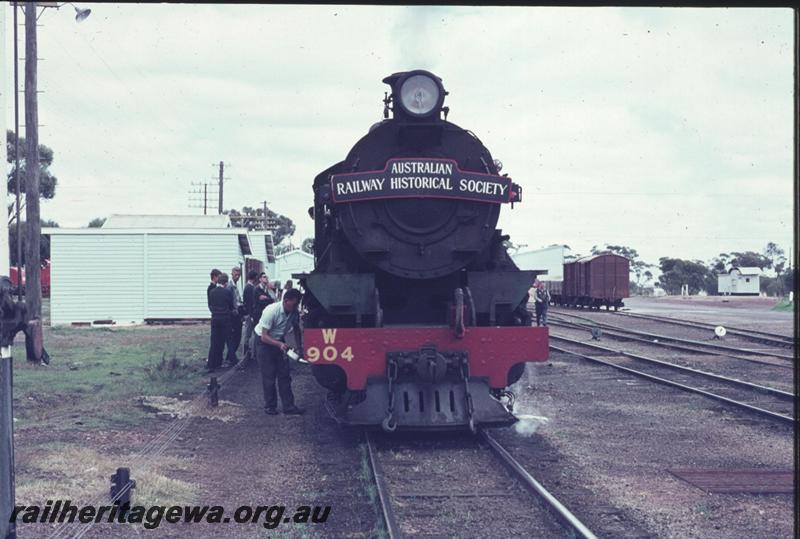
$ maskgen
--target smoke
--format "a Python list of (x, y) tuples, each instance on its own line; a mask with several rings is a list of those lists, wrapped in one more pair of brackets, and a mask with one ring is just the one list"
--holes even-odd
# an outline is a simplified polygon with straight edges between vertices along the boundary
[(537, 430), (540, 426), (549, 422), (549, 418), (537, 415), (521, 414), (517, 415), (518, 420), (514, 425), (515, 432), (520, 435), (526, 437), (531, 437)]
[(517, 434), (526, 437), (530, 437), (534, 435), (539, 427), (548, 423), (550, 419), (542, 414), (539, 404), (536, 402), (534, 390), (535, 367), (526, 363), (525, 372), (519, 381), (510, 388), (517, 396), (517, 400), (515, 404), (515, 416), (519, 419), (514, 425), (514, 429)]
[[(397, 18), (393, 30), (397, 43), (403, 43), (399, 58), (403, 61), (393, 68), (397, 71), (416, 69), (428, 69), (441, 76), (442, 53), (445, 48), (441, 46), (442, 34), (452, 29), (447, 24), (453, 18), (458, 16), (459, 12), (445, 6), (406, 6), (402, 15)], [(434, 47), (430, 44), (439, 44)]]

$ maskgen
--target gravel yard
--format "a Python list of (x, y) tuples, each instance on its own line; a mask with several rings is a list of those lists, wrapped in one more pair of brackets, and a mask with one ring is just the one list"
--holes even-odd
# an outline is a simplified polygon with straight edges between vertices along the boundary
[(577, 513), (597, 534), (607, 537), (792, 537), (792, 496), (784, 494), (709, 494), (671, 475), (670, 468), (776, 468), (792, 470), (792, 429), (761, 420), (744, 418), (703, 397), (686, 394), (554, 352), (549, 364), (532, 367), (520, 383), (524, 392), (521, 406), (549, 419), (529, 439), (510, 429), (500, 434), (502, 441), (514, 449), (515, 456), (531, 467), (549, 489)]
[[(17, 492), (20, 503), (42, 503), (49, 498), (70, 498), (75, 504), (107, 499), (108, 476), (171, 425), (175, 416), (193, 416), (190, 425), (144, 469), (134, 467), (131, 474), (138, 481), (135, 503), (221, 505), (229, 512), (241, 505), (286, 505), (288, 513), (301, 505), (332, 507), (326, 524), (279, 523), (273, 530), (258, 524), (164, 524), (146, 534), (156, 537), (377, 537), (383, 532), (360, 432), (335, 425), (325, 412), (322, 391), (305, 366), (296, 366), (293, 377), (298, 403), (308, 409), (305, 416), (264, 415), (258, 371), (253, 367), (232, 377), (221, 389), (219, 409), (187, 406), (190, 399), (203, 393), (208, 379), (200, 374), (207, 344), (207, 326), (164, 326), (120, 329), (48, 329), (46, 338), (55, 362), (49, 367), (38, 367), (16, 360)], [(524, 419), (514, 427), (494, 433), (524, 466), (599, 536), (612, 538), (671, 538), (792, 537), (793, 515), (791, 494), (709, 493), (675, 476), (670, 469), (793, 469), (791, 428), (743, 414), (703, 397), (662, 386), (552, 351), (550, 363), (531, 365), (515, 389), (519, 396), (517, 411)], [(475, 456), (458, 441), (470, 436), (406, 437), (381, 437), (381, 449), (399, 465), (387, 473), (411, 514), (404, 530), (411, 537), (478, 536), (494, 533), (513, 535), (536, 529), (535, 537), (562, 536), (559, 528), (538, 513), (528, 493), (512, 485), (512, 499), (505, 492), (510, 484), (503, 468), (489, 461), (480, 465), (482, 475), (469, 473)], [(784, 389), (790, 389), (791, 370), (705, 354), (695, 355), (603, 337), (602, 344)], [(85, 537), (133, 537), (143, 534), (142, 526), (96, 524)], [(50, 524), (20, 524), (19, 538), (46, 537), (54, 530)], [(657, 331), (680, 336), (685, 328), (660, 324)], [(587, 314), (622, 325), (627, 319), (597, 312)], [(552, 327), (551, 331), (590, 339), (587, 332)], [(655, 330), (652, 322), (636, 321), (637, 327)], [(423, 500), (427, 514), (417, 508)]]

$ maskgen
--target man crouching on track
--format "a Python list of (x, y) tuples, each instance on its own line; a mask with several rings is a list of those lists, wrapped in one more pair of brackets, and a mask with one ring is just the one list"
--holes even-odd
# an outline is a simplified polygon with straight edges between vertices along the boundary
[(260, 367), (265, 403), (265, 412), (270, 415), (277, 415), (276, 379), (284, 414), (301, 414), (305, 411), (295, 405), (291, 385), (289, 361), (284, 352), (290, 348), (284, 341), (286, 333), (298, 319), (298, 307), (302, 294), (296, 289), (286, 290), (283, 296), (282, 301), (270, 304), (264, 309), (259, 321), (255, 328), (255, 332), (260, 338), (256, 340), (256, 356)]

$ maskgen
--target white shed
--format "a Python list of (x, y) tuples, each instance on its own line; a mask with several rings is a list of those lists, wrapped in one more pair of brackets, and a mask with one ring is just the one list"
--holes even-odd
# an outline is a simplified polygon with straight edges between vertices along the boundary
[(254, 257), (264, 262), (265, 270), (270, 280), (275, 280), (275, 270), (276, 258), (274, 252), (274, 246), (272, 233), (268, 231), (252, 231), (248, 232)]
[(731, 268), (728, 273), (718, 274), (718, 294), (723, 295), (759, 295), (760, 291), (760, 278), (761, 270), (757, 267), (741, 267), (739, 268)]
[(314, 256), (300, 249), (296, 249), (275, 257), (275, 275), (274, 280), (279, 280), (282, 286), (289, 279), (293, 280), (292, 273), (306, 273), (311, 272), (314, 268)]
[(563, 267), (565, 251), (565, 247), (561, 245), (515, 253), (510, 256), (521, 270), (547, 270), (547, 273), (539, 277), (540, 280), (555, 281), (559, 281), (563, 280)]
[(116, 228), (113, 222), (110, 228), (46, 228), (41, 232), (51, 237), (51, 324), (93, 323), (100, 321), (121, 324), (140, 323), (148, 320), (209, 319), (206, 294), (210, 270), (214, 267), (228, 273), (232, 267), (241, 265), (251, 250), (246, 228)]

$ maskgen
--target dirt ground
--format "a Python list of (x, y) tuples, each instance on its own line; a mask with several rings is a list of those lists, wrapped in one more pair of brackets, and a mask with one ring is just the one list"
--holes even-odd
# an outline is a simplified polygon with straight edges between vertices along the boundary
[(792, 537), (793, 507), (791, 494), (709, 494), (671, 475), (670, 468), (766, 468), (793, 469), (793, 440), (791, 428), (743, 416), (700, 396), (691, 395), (553, 352), (549, 363), (528, 368), (528, 379), (519, 382), (524, 395), (520, 407), (548, 419), (529, 439), (510, 430), (499, 435), (514, 451), (514, 455), (527, 463), (544, 484), (602, 537), (726, 538), (771, 537)]
[[(159, 481), (170, 483), (154, 494), (149, 464), (141, 464), (149, 473), (137, 473), (137, 467), (132, 465), (132, 476), (138, 481), (134, 503), (171, 505), (178, 504), (221, 505), (229, 518), (239, 506), (286, 506), (286, 515), (292, 515), (296, 506), (331, 506), (328, 520), (323, 524), (298, 524), (281, 522), (276, 529), (265, 529), (263, 517), (258, 523), (182, 524), (162, 523), (160, 527), (146, 532), (147, 536), (164, 537), (375, 537), (379, 519), (368, 489), (370, 479), (365, 470), (359, 432), (343, 430), (329, 420), (321, 402), (321, 393), (306, 368), (300, 367), (294, 375), (294, 385), (298, 403), (309, 408), (305, 416), (265, 416), (257, 368), (252, 368), (234, 375), (221, 389), (219, 410), (210, 414), (205, 402), (187, 415), (184, 400), (148, 399), (145, 404), (152, 417), (136, 428), (139, 448), (180, 416), (193, 418), (160, 458), (156, 458)], [(59, 497), (88, 500), (95, 499), (69, 492), (70, 486), (89, 492), (107, 491), (108, 485), (96, 480), (87, 485), (80, 479), (86, 470), (77, 470), (73, 477), (63, 482)], [(97, 523), (84, 537), (135, 537), (144, 533), (140, 526)], [(22, 524), (19, 529), (19, 538), (46, 537), (55, 530), (53, 526)], [(27, 485), (34, 470), (45, 471), (26, 460), (18, 471), (18, 481)], [(105, 476), (117, 466), (130, 461), (123, 456), (115, 459), (105, 456), (97, 467), (105, 467)], [(125, 434), (120, 432), (104, 432), (104, 437), (119, 442)], [(95, 452), (76, 456), (86, 461), (100, 453), (100, 448)], [(99, 440), (87, 440), (89, 446)]]
[(794, 312), (790, 310), (775, 310), (779, 302), (776, 298), (735, 296), (691, 296), (684, 298), (677, 296), (666, 296), (664, 297), (632, 297), (624, 300), (626, 310), (637, 313), (668, 316), (713, 324), (729, 325), (733, 327), (748, 328), (787, 335), (793, 335)]
[[(325, 524), (279, 523), (273, 530), (263, 527), (264, 518), (254, 524), (163, 524), (156, 530), (143, 530), (141, 526), (96, 524), (84, 537), (357, 537), (379, 537), (382, 531), (359, 432), (338, 427), (325, 413), (321, 391), (305, 367), (298, 365), (293, 376), (298, 403), (308, 409), (305, 416), (265, 416), (257, 368), (237, 373), (221, 388), (221, 406), (213, 412), (206, 407), (203, 392), (208, 379), (200, 373), (207, 343), (207, 326), (104, 330), (80, 329), (48, 330), (47, 341), (55, 360), (49, 368), (35, 367), (16, 361), (17, 493), (20, 504), (42, 503), (47, 499), (71, 499), (74, 503), (107, 502), (110, 476), (117, 466), (130, 465), (137, 484), (134, 503), (222, 505), (229, 515), (240, 505), (287, 506), (287, 515), (300, 505), (332, 507)], [(626, 376), (607, 368), (553, 353), (550, 362), (530, 367), (516, 389), (521, 396), (517, 412), (528, 417), (516, 427), (495, 434), (529, 470), (601, 537), (792, 537), (792, 497), (788, 495), (709, 494), (670, 475), (670, 468), (792, 468), (792, 434), (790, 429), (741, 415), (709, 400)], [(137, 460), (131, 459), (169, 427), (180, 424), (186, 426), (162, 452)], [(47, 537), (55, 530), (52, 524), (20, 524), (19, 538)]]

